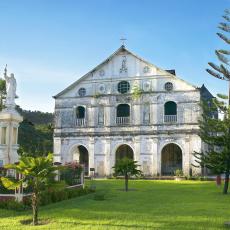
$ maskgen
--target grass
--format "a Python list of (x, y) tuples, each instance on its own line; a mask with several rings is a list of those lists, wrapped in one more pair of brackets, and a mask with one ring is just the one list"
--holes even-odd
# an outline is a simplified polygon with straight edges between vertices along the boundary
[(144, 181), (142, 180), (130, 181), (130, 185), (131, 191), (125, 192), (121, 190), (124, 184), (122, 180), (97, 180), (99, 181), (87, 182), (95, 184), (98, 193), (105, 193), (105, 200), (94, 200), (95, 193), (73, 199), (42, 207), (40, 210), (40, 217), (46, 224), (35, 227), (21, 224), (26, 221), (31, 215), (30, 211), (22, 212), (9, 211), (0, 209), (0, 229), (91, 229), (158, 229), (179, 229), (184, 230), (193, 229), (226, 229), (223, 222), (230, 221), (230, 195), (221, 195), (221, 188), (217, 188), (214, 182), (186, 181), (179, 182), (173, 181)]

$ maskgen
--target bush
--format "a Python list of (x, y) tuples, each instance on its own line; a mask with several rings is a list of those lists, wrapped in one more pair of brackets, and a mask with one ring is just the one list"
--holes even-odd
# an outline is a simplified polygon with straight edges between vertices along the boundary
[[(42, 206), (49, 205), (47, 204), (55, 203), (60, 201), (65, 200), (84, 195), (86, 195), (96, 191), (87, 187), (83, 188), (69, 188), (54, 190), (56, 189), (51, 189), (43, 191), (40, 195), (39, 204)], [(4, 201), (0, 201), (0, 208), (5, 209), (7, 209), (19, 211), (26, 210), (31, 208), (31, 196), (27, 196), (23, 198), (23, 202), (22, 203), (12, 200)]]
[(72, 185), (76, 185), (81, 183), (81, 174), (83, 170), (82, 166), (76, 162), (70, 162), (72, 163), (67, 163), (65, 169), (60, 172), (60, 177), (62, 181), (63, 179), (66, 183), (67, 184), (71, 186)]
[(1, 201), (0, 204), (0, 208), (12, 210), (18, 211), (22, 211), (30, 209), (30, 207), (29, 206), (24, 204), (24, 203), (13, 200), (7, 200), (5, 201)]
[(183, 170), (179, 169), (177, 169), (174, 171), (174, 175), (178, 177), (183, 176)]

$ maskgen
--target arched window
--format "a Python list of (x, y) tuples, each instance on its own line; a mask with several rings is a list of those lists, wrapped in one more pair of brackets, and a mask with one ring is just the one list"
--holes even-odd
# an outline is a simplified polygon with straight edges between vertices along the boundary
[(119, 104), (117, 107), (117, 117), (129, 117), (130, 115), (130, 106), (127, 104)]
[(164, 108), (164, 114), (167, 115), (177, 115), (177, 105), (176, 103), (172, 101), (169, 101), (165, 103)]
[(117, 111), (116, 123), (119, 124), (128, 124), (130, 121), (130, 106), (127, 104), (120, 104), (117, 106), (117, 110), (116, 113)]
[(177, 105), (176, 103), (172, 101), (169, 101), (165, 103), (164, 108), (164, 122), (168, 122), (170, 123), (177, 122)]
[(76, 115), (77, 119), (84, 119), (85, 117), (85, 108), (82, 106), (78, 106), (76, 109)]

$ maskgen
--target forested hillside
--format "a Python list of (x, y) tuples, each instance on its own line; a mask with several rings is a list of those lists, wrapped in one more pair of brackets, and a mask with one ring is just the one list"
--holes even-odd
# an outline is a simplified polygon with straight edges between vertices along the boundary
[(22, 155), (31, 155), (36, 156), (47, 155), (48, 153), (53, 151), (53, 114), (51, 113), (44, 113), (40, 111), (33, 111), (23, 110), (19, 107), (17, 107), (18, 112), (23, 116), (24, 120), (20, 124), (18, 134), (19, 152)]
[(34, 124), (38, 125), (43, 124), (48, 124), (53, 122), (53, 115), (52, 113), (37, 111), (24, 110), (22, 109), (18, 106), (17, 109), (18, 112), (26, 119)]

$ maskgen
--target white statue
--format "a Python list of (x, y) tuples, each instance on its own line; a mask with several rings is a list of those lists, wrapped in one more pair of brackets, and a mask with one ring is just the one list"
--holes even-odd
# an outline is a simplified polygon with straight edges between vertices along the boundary
[(6, 95), (5, 106), (8, 108), (14, 108), (15, 106), (16, 89), (17, 84), (16, 83), (16, 79), (14, 78), (14, 74), (11, 73), (9, 78), (9, 76), (7, 76), (7, 68), (5, 68), (4, 76), (6, 83)]

